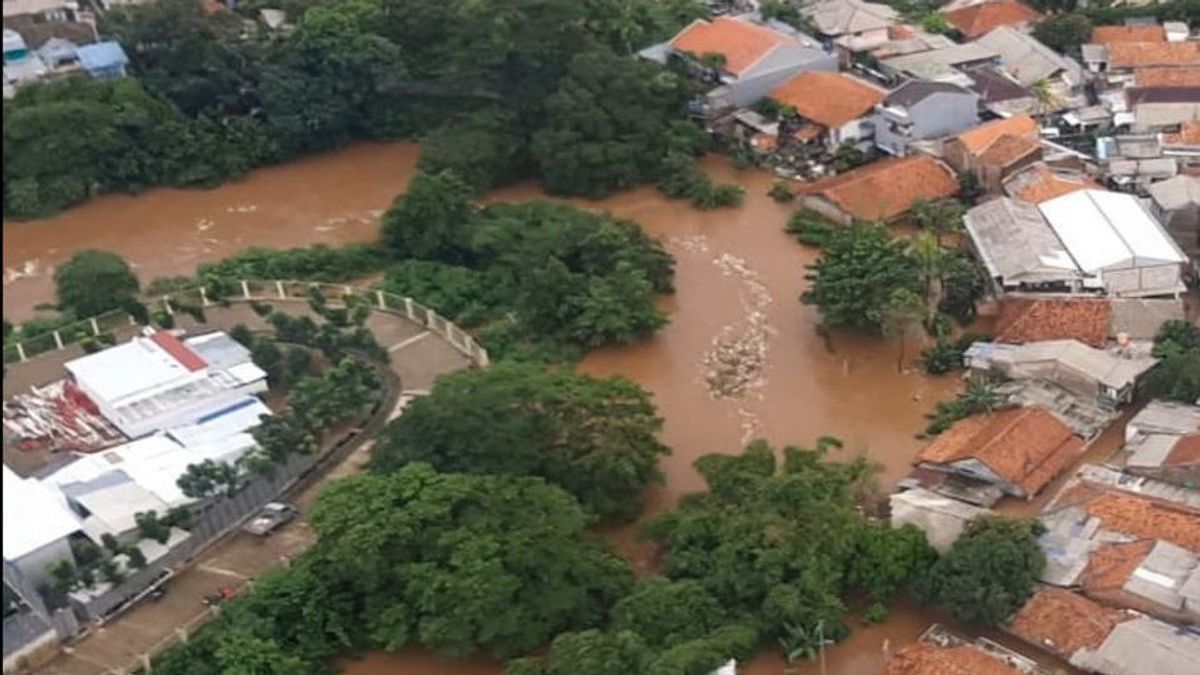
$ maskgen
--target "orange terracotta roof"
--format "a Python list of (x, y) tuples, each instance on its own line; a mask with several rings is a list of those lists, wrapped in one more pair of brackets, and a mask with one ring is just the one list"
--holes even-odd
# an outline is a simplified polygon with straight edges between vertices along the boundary
[(229, 7), (219, 0), (201, 0), (202, 8), (205, 15), (210, 16), (229, 11)]
[(1000, 26), (1017, 26), (1035, 21), (1041, 17), (1040, 13), (1026, 5), (1015, 0), (993, 0), (988, 2), (967, 6), (944, 14), (946, 21), (969, 39), (977, 38)]
[(1200, 553), (1200, 512), (1183, 506), (1160, 501), (1118, 490), (1103, 490), (1097, 495), (1085, 500), (1084, 507), (1088, 514), (1099, 519), (1104, 528), (1141, 538), (1166, 540), (1196, 553)]
[(1015, 175), (1017, 179), (1006, 184), (1006, 188), (1011, 184), (1010, 195), (1015, 198), (1035, 204), (1041, 203), (1072, 192), (1085, 189), (1102, 189), (1101, 185), (1089, 177), (1083, 177), (1079, 179), (1066, 178), (1057, 174), (1044, 164), (1039, 164)]
[(1095, 347), (1104, 347), (1108, 335), (1112, 311), (1111, 305), (1107, 299), (1091, 298), (1006, 298), (1001, 301), (996, 323), (997, 329), (996, 341), (1017, 344), (1050, 340), (1073, 339)]
[(1135, 84), (1139, 87), (1191, 87), (1200, 86), (1200, 66), (1189, 66), (1171, 67), (1156, 67), (1138, 68), (1135, 72)]
[(972, 646), (943, 647), (921, 642), (900, 649), (886, 664), (884, 675), (1021, 675), (1018, 670)]
[(1118, 42), (1108, 45), (1108, 63), (1110, 68), (1134, 68), (1148, 66), (1180, 66), (1200, 64), (1200, 43), (1188, 42), (1167, 43), (1163, 42)]
[(950, 197), (958, 192), (957, 178), (942, 164), (925, 154), (903, 158), (889, 158), (875, 162), (843, 174), (807, 185), (800, 193), (822, 196), (855, 218), (869, 221), (890, 219), (905, 213), (919, 200), (933, 201)]
[(1181, 126), (1181, 130), (1177, 133), (1163, 134), (1162, 139), (1164, 143), (1178, 145), (1200, 145), (1200, 121), (1185, 121)]
[(1141, 42), (1146, 43), (1166, 43), (1165, 29), (1160, 25), (1138, 26), (1113, 25), (1111, 26), (1099, 26), (1094, 28), (1091, 39), (1091, 43), (1109, 45), (1116, 43)]
[(1105, 607), (1076, 593), (1060, 588), (1044, 587), (1033, 595), (1008, 626), (1012, 633), (1030, 643), (1068, 657), (1081, 649), (1094, 649), (1100, 646), (1118, 623), (1134, 618), (1133, 614), (1120, 610)]
[(954, 138), (974, 155), (979, 155), (1001, 137), (1007, 135), (1037, 137), (1039, 129), (1037, 122), (1031, 117), (1027, 115), (1019, 115), (1009, 118), (996, 120), (982, 124), (958, 135)]
[(788, 36), (766, 27), (729, 17), (718, 17), (712, 21), (696, 20), (676, 36), (669, 44), (676, 49), (699, 57), (709, 54), (719, 54), (725, 57), (724, 70), (734, 74), (742, 74), (780, 45), (791, 40)]
[(1041, 145), (1038, 141), (1025, 136), (1004, 135), (994, 141), (988, 148), (978, 155), (978, 160), (981, 165), (1002, 168), (1007, 167), (1022, 159), (1041, 152)]
[(831, 128), (837, 128), (863, 116), (886, 97), (887, 91), (856, 78), (838, 73), (818, 72), (806, 72), (792, 78), (772, 91), (770, 97), (782, 104), (793, 106), (801, 117)]
[(913, 37), (916, 33), (914, 29), (910, 26), (902, 24), (898, 24), (888, 26), (888, 40), (901, 40)]
[(1039, 407), (1025, 407), (972, 416), (959, 421), (923, 449), (916, 458), (920, 462), (947, 464), (967, 459), (978, 460), (1002, 478), (1022, 488), (1028, 496), (1033, 496), (1067, 467), (1084, 449), (1084, 441), (1073, 434), (1067, 426), (1047, 411)]
[(1155, 540), (1147, 539), (1130, 542), (1110, 543), (1102, 546), (1092, 553), (1081, 576), (1081, 583), (1086, 593), (1120, 590), (1145, 559), (1155, 544)]
[(1192, 434), (1181, 437), (1172, 448), (1163, 462), (1163, 466), (1185, 466), (1195, 464), (1200, 464), (1200, 434)]

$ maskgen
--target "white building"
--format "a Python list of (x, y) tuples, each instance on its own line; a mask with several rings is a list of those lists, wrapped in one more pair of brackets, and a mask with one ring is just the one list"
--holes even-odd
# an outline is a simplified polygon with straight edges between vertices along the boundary
[(3, 555), (5, 560), (12, 564), (33, 587), (50, 582), (46, 567), (59, 560), (73, 559), (68, 540), (68, 536), (81, 531), (81, 522), (54, 491), (35, 479), (22, 479), (5, 464), (3, 468)]
[(135, 438), (167, 428), (191, 424), (254, 393), (267, 390), (266, 374), (251, 361), (249, 352), (223, 333), (203, 335), (181, 341), (169, 332), (160, 331), (66, 363), (65, 367), (74, 383), (94, 402), (105, 417), (130, 438)]

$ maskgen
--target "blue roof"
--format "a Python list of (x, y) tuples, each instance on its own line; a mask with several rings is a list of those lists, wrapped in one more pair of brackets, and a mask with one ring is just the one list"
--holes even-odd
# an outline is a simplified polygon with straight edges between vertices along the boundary
[(112, 41), (107, 41), (90, 45), (82, 46), (77, 49), (77, 54), (83, 67), (89, 71), (100, 70), (127, 65), (129, 60), (119, 43)]

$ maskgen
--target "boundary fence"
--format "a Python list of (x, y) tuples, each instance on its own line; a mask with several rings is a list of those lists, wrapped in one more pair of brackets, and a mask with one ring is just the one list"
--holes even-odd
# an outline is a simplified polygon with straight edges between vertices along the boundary
[[(147, 308), (152, 312), (160, 309), (171, 315), (186, 307), (210, 308), (225, 302), (309, 301), (315, 288), (329, 301), (339, 302), (349, 295), (366, 299), (373, 309), (404, 318), (437, 334), (479, 367), (490, 365), (487, 350), (468, 333), (430, 308), (411, 298), (379, 290), (357, 288), (353, 285), (287, 280), (258, 280), (246, 279), (233, 283), (233, 293), (222, 293), (218, 301), (205, 285), (157, 297)], [(43, 354), (62, 350), (81, 341), (108, 333), (137, 327), (140, 323), (130, 314), (122, 310), (116, 310), (83, 319), (25, 339), (8, 341), (3, 346), (3, 363), (24, 362)]]

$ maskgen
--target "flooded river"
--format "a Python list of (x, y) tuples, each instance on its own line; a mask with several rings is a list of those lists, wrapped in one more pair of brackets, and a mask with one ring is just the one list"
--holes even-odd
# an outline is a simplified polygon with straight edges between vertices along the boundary
[[(844, 457), (863, 451), (881, 464), (885, 490), (905, 472), (919, 444), (912, 435), (923, 426), (923, 415), (959, 385), (954, 377), (935, 378), (897, 370), (898, 345), (881, 340), (836, 336), (828, 341), (818, 333), (816, 311), (799, 303), (806, 266), (817, 253), (798, 245), (781, 230), (790, 211), (765, 196), (773, 177), (758, 171), (739, 171), (715, 157), (706, 166), (716, 179), (736, 181), (747, 188), (744, 207), (700, 213), (645, 187), (582, 206), (636, 221), (663, 241), (677, 260), (676, 294), (663, 300), (672, 322), (653, 339), (635, 346), (596, 352), (581, 367), (594, 375), (628, 375), (652, 392), (665, 420), (664, 440), (675, 452), (661, 464), (667, 481), (651, 495), (650, 512), (660, 511), (703, 484), (691, 465), (696, 457), (707, 452), (735, 452), (750, 438), (763, 437), (777, 444), (805, 444), (826, 433), (845, 440)], [(191, 272), (198, 263), (219, 259), (248, 246), (278, 247), (371, 240), (377, 236), (377, 218), (412, 175), (418, 148), (410, 144), (366, 145), (253, 173), (242, 181), (209, 191), (153, 190), (137, 197), (108, 196), (50, 219), (4, 225), (4, 315), (12, 320), (27, 318), (36, 304), (52, 300), (51, 270), (78, 248), (102, 247), (128, 258), (143, 280)], [(856, 626), (851, 639), (829, 651), (828, 675), (872, 675), (880, 671), (885, 651), (911, 642), (938, 616), (901, 604), (886, 624), (869, 628)], [(348, 667), (352, 675), (481, 675), (500, 671), (496, 663), (444, 663), (418, 653), (373, 655)], [(637, 541), (633, 527), (610, 534), (643, 572), (651, 568), (650, 550)], [(763, 675), (785, 671), (780, 657), (767, 653), (744, 672)], [(523, 200), (539, 196), (535, 185), (497, 191), (489, 200)], [(796, 672), (818, 672), (817, 665), (805, 663)]]

